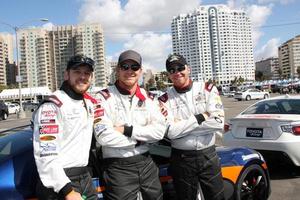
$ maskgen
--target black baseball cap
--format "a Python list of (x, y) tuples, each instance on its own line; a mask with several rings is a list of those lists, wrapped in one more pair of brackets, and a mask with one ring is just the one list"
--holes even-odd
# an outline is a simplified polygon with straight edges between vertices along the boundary
[(77, 54), (79, 55), (72, 56), (69, 60), (67, 64), (67, 70), (74, 69), (78, 67), (79, 66), (86, 65), (90, 67), (91, 71), (94, 71), (94, 64), (95, 64), (94, 60), (88, 57), (81, 54)]
[(175, 54), (170, 54), (167, 59), (166, 62), (166, 69), (168, 70), (170, 67), (171, 66), (174, 64), (185, 65), (187, 65), (187, 63), (185, 59), (182, 55), (178, 54), (177, 54), (173, 53)]
[(132, 60), (141, 66), (142, 64), (142, 59), (140, 55), (140, 54), (135, 51), (131, 50), (127, 50), (127, 51), (122, 52), (119, 57), (118, 62), (118, 64), (120, 64), (127, 60)]

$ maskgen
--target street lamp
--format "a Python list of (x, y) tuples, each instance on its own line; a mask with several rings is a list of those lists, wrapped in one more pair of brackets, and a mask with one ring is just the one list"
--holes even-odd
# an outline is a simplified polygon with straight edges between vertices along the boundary
[(18, 68), (18, 74), (16, 77), (16, 82), (18, 82), (19, 92), (19, 98), (20, 110), (18, 114), (18, 118), (25, 118), (25, 114), (23, 109), (22, 100), (22, 91), (21, 93), (22, 87), (21, 83), (22, 81), (21, 72), (19, 60), (18, 41), (18, 37), (17, 33), (20, 28), (26, 24), (31, 23), (29, 22), (39, 21), (44, 22), (48, 22), (49, 20), (45, 18), (40, 18), (38, 19), (34, 19), (24, 23), (18, 26), (14, 26), (10, 24), (0, 21), (0, 23), (8, 26), (13, 29), (15, 33), (15, 37), (16, 53), (16, 61)]

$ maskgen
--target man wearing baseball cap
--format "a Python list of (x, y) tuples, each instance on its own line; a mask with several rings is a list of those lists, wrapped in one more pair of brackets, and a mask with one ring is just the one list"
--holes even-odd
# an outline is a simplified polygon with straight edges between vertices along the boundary
[(96, 117), (95, 132), (96, 138), (102, 147), (102, 154), (104, 166), (104, 178), (106, 190), (104, 192), (104, 198), (107, 200), (136, 200), (139, 191), (143, 198), (149, 200), (159, 200), (163, 198), (162, 190), (158, 175), (159, 171), (149, 154), (149, 144), (162, 139), (164, 135), (165, 128), (163, 115), (159, 111), (158, 103), (148, 96), (145, 90), (139, 87), (138, 81), (142, 73), (142, 58), (138, 52), (131, 50), (127, 50), (120, 54), (116, 70), (117, 80), (114, 85), (107, 88), (99, 92), (98, 97), (100, 99), (102, 111)]
[(97, 199), (96, 191), (93, 185), (91, 177), (86, 167), (88, 163), (90, 146), (92, 137), (94, 117), (94, 103), (97, 101), (91, 97), (86, 93), (92, 81), (94, 66), (94, 62), (92, 59), (82, 55), (77, 55), (70, 58), (64, 73), (64, 81), (60, 89), (56, 91), (41, 104), (33, 116), (34, 133), (33, 138), (34, 156), (40, 179), (37, 185), (37, 198), (45, 200), (51, 199), (82, 200), (83, 198), (92, 199)]
[(196, 200), (198, 189), (199, 183), (205, 200), (224, 200), (224, 189), (219, 159), (215, 149), (215, 132), (223, 129), (224, 123), (224, 112), (222, 103), (217, 89), (213, 84), (201, 82), (192, 81), (189, 76), (191, 71), (184, 57), (178, 54), (171, 54), (166, 61), (166, 67), (169, 77), (173, 84), (173, 87), (169, 88), (166, 93), (159, 97), (162, 112), (165, 116), (168, 123), (167, 136), (171, 141), (172, 150), (170, 167), (177, 196), (177, 199)]

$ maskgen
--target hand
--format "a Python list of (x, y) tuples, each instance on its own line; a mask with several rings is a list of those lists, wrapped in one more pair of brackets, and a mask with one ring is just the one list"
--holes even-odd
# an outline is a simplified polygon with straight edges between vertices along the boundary
[(71, 191), (66, 197), (65, 195), (65, 200), (83, 200), (83, 197), (82, 199), (81, 194), (73, 190), (74, 191)]
[(121, 126), (114, 126), (114, 129), (122, 134), (124, 133), (124, 126), (123, 125)]
[(210, 113), (206, 112), (202, 113), (203, 117), (204, 115), (205, 120), (210, 117)]

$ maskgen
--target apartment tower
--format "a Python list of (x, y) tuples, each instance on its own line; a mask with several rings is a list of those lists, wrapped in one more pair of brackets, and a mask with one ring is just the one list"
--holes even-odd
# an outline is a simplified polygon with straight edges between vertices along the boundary
[(280, 70), (281, 68), (282, 75), (284, 78), (288, 78), (299, 77), (300, 67), (300, 35), (297, 36), (287, 41), (278, 47), (279, 65)]
[(13, 36), (10, 34), (6, 34), (0, 33), (0, 85), (7, 85), (7, 72), (6, 68), (10, 65), (8, 64), (13, 62)]
[(108, 80), (105, 64), (104, 53), (104, 43), (103, 30), (99, 24), (81, 24), (83, 25), (73, 26), (69, 25), (53, 27), (51, 31), (48, 31), (41, 28), (27, 29), (23, 29), (18, 32), (19, 40), (20, 63), (21, 73), (23, 79), (22, 86), (25, 87), (39, 87), (46, 86), (53, 91), (59, 88), (63, 81), (64, 80), (63, 75), (65, 68), (70, 57), (76, 54), (83, 54), (95, 60), (95, 80), (94, 85), (102, 87), (107, 86)]
[(173, 53), (178, 53), (184, 56), (191, 67), (191, 78), (194, 80), (214, 81), (218, 84), (223, 85), (228, 85), (236, 78), (242, 77), (246, 80), (254, 80), (255, 78), (253, 54), (253, 49), (251, 33), (251, 23), (249, 18), (243, 10), (235, 10), (231, 9), (225, 5), (211, 5), (207, 6), (201, 6), (190, 14), (181, 14), (173, 18), (171, 25)]

